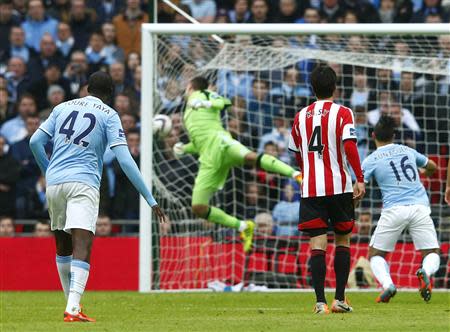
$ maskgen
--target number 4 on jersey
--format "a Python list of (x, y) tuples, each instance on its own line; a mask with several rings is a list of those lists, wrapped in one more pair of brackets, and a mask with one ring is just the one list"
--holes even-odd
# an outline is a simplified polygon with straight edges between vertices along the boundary
[(321, 126), (316, 126), (313, 131), (308, 145), (308, 151), (311, 152), (317, 152), (321, 155), (324, 148), (324, 146), (322, 143), (322, 135)]

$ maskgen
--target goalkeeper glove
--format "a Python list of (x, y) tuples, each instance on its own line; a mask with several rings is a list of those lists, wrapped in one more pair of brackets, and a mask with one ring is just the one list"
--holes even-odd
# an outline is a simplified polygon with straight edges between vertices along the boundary
[(203, 100), (195, 99), (189, 103), (189, 107), (190, 107), (194, 109), (205, 108), (211, 108), (212, 104), (212, 102), (207, 100)]
[(184, 144), (181, 142), (177, 142), (173, 147), (173, 152), (175, 156), (176, 157), (178, 158), (184, 155), (185, 154), (184, 149)]

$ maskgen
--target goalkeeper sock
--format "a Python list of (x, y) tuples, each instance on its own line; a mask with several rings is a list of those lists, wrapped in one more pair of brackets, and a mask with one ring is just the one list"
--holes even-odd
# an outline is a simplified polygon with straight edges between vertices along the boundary
[(66, 308), (66, 312), (70, 314), (77, 314), (80, 309), (80, 299), (84, 292), (85, 287), (89, 276), (90, 264), (81, 260), (73, 259), (72, 261), (70, 270), (71, 274), (70, 285), (70, 289)]
[(431, 253), (427, 255), (426, 255), (424, 259), (423, 260), (422, 267), (425, 271), (427, 275), (427, 276), (431, 276), (438, 271), (440, 264), (440, 258), (438, 254), (436, 253)]
[(380, 256), (375, 256), (370, 259), (370, 265), (373, 273), (376, 278), (381, 285), (382, 285), (383, 289), (387, 289), (389, 286), (394, 285), (394, 284), (391, 278), (389, 270), (389, 266), (384, 258)]
[(310, 261), (312, 274), (312, 281), (316, 296), (317, 301), (315, 302), (320, 302), (327, 303), (326, 301), (324, 289), (325, 280), (326, 272), (326, 265), (325, 258), (326, 252), (322, 250), (318, 249), (313, 249), (311, 252), (311, 257)]
[(72, 257), (72, 255), (68, 256), (62, 256), (56, 255), (56, 263), (59, 276), (60, 280), (66, 299), (67, 300), (69, 295), (70, 279), (70, 272)]
[(210, 209), (206, 219), (214, 223), (222, 225), (229, 228), (233, 228), (239, 230), (241, 226), (241, 221), (236, 218), (236, 217), (229, 215), (222, 210), (218, 208), (214, 207), (210, 207)]
[(350, 270), (350, 248), (343, 246), (337, 246), (336, 249), (334, 261), (334, 268), (336, 279), (336, 286), (335, 299), (342, 301), (346, 300), (345, 299), (345, 288), (347, 283)]
[(288, 177), (292, 177), (295, 171), (292, 167), (272, 156), (267, 154), (262, 154), (258, 156), (257, 165), (257, 167), (259, 167), (266, 171), (279, 174)]

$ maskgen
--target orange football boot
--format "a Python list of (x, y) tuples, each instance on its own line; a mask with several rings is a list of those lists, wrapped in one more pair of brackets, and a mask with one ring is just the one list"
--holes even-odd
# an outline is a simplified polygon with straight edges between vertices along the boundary
[(95, 322), (96, 320), (92, 318), (90, 318), (80, 311), (79, 313), (74, 315), (67, 312), (64, 312), (64, 322)]

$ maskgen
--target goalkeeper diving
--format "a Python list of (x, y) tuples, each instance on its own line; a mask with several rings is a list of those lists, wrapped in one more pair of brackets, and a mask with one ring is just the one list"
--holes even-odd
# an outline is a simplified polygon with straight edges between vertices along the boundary
[(209, 201), (215, 192), (223, 188), (230, 168), (245, 165), (257, 167), (269, 172), (275, 173), (301, 181), (301, 173), (290, 166), (272, 156), (263, 153), (259, 155), (232, 138), (231, 134), (223, 128), (221, 120), (221, 111), (232, 105), (230, 100), (219, 95), (212, 91), (208, 90), (209, 82), (205, 77), (196, 77), (188, 83), (186, 90), (187, 103), (183, 118), (184, 125), (187, 130), (190, 141), (187, 145), (179, 142), (174, 147), (174, 152), (177, 157), (187, 153), (199, 155), (200, 166), (195, 182), (192, 195), (192, 212), (198, 217), (223, 226), (239, 230), (244, 246), (244, 251), (247, 252), (251, 250), (255, 225), (253, 221), (244, 221), (228, 214), (219, 208), (210, 206)]

